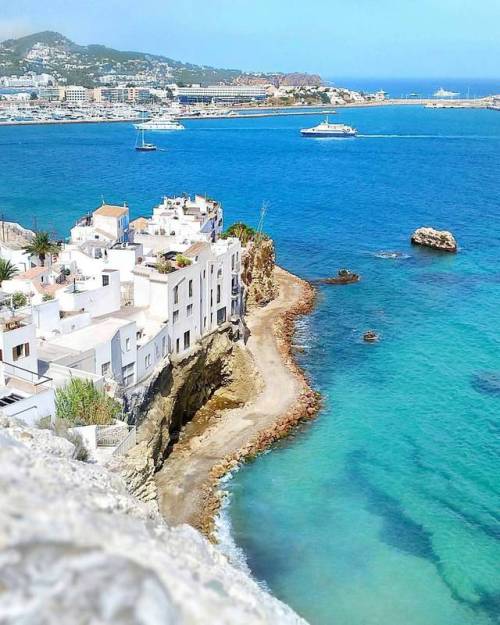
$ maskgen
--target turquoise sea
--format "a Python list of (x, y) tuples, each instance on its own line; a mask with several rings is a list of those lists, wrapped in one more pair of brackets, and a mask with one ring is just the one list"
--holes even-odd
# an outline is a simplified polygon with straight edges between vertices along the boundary
[[(359, 285), (321, 288), (314, 314), (300, 321), (296, 342), (305, 349), (298, 357), (326, 401), (317, 421), (241, 470), (230, 483), (231, 500), (227, 511), (235, 541), (243, 550), (253, 575), (314, 625), (492, 625), (500, 622), (500, 220), (500, 113), (486, 110), (432, 110), (415, 107), (342, 110), (337, 120), (355, 125), (363, 136), (353, 140), (302, 139), (298, 129), (319, 122), (320, 117), (190, 121), (186, 132), (154, 138), (166, 151), (153, 154), (134, 153), (135, 130), (123, 124), (0, 128), (0, 210), (10, 219), (53, 229), (61, 238), (78, 215), (96, 207), (101, 201), (130, 203), (133, 216), (146, 212), (166, 193), (205, 192), (224, 201), (227, 224), (239, 218), (256, 223), (261, 202), (268, 202), (266, 229), (276, 240), (280, 263), (307, 279), (331, 275), (343, 266), (363, 274)], [(423, 224), (453, 230), (461, 248), (456, 257), (413, 248), (407, 243), (412, 230)], [(370, 327), (382, 335), (379, 344), (364, 345), (360, 334)], [(384, 250), (402, 253), (398, 258), (385, 258)]]

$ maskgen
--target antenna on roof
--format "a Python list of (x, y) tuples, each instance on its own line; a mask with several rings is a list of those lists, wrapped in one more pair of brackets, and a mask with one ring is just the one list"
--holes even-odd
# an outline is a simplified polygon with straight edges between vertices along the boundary
[(260, 216), (257, 229), (256, 242), (260, 243), (263, 237), (263, 231), (265, 215), (266, 215), (268, 208), (268, 204), (267, 202), (263, 202), (261, 207), (260, 210)]

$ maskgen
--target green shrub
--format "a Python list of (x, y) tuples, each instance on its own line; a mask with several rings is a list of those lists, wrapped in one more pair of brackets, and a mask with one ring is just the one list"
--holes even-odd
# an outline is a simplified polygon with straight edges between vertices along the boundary
[(158, 272), (162, 274), (167, 274), (175, 270), (174, 269), (174, 268), (171, 262), (171, 261), (165, 259), (160, 257), (156, 263), (155, 267)]
[(23, 307), (27, 305), (28, 301), (28, 300), (27, 296), (23, 293), (19, 291), (12, 294), (12, 304), (15, 309)]
[(259, 234), (257, 230), (249, 226), (242, 222), (236, 222), (227, 229), (221, 236), (221, 238), (235, 237), (239, 239), (244, 248), (249, 242), (253, 241), (255, 242), (268, 239), (268, 236), (262, 233)]
[(74, 426), (93, 425), (107, 425), (112, 424), (114, 419), (121, 413), (121, 405), (105, 393), (97, 389), (91, 381), (74, 378), (65, 387), (57, 389), (55, 394), (56, 416)]
[(42, 301), (46, 302), (47, 301), (51, 301), (55, 299), (53, 295), (49, 293), (45, 293), (42, 298)]
[(192, 264), (192, 261), (188, 258), (184, 256), (181, 254), (177, 254), (175, 259), (177, 264), (180, 268), (188, 266)]

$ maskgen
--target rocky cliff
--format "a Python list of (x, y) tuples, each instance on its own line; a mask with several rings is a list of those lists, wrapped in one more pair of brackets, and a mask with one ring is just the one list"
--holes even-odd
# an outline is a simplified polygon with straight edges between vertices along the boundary
[(268, 238), (257, 243), (251, 241), (247, 246), (243, 258), (242, 280), (246, 288), (247, 295), (246, 304), (249, 309), (255, 306), (262, 306), (274, 299), (277, 293), (277, 285), (273, 272), (275, 264), (275, 251), (273, 241)]
[(287, 607), (267, 594), (243, 572), (232, 567), (225, 558), (197, 532), (188, 526), (169, 528), (157, 513), (147, 508), (127, 492), (124, 482), (106, 468), (73, 460), (73, 445), (45, 430), (29, 429), (10, 419), (0, 416), (0, 623), (7, 625), (78, 625), (84, 623), (106, 625), (305, 625), (303, 621)]
[[(114, 459), (110, 466), (124, 478), (131, 493), (156, 508), (157, 490), (154, 476), (178, 439), (181, 430), (208, 401), (218, 392), (219, 400), (230, 406), (246, 401), (242, 384), (238, 384), (238, 393), (231, 394), (230, 390), (241, 376), (249, 375), (242, 346), (236, 342), (237, 330), (228, 323), (199, 341), (189, 353), (182, 357), (171, 356), (171, 363), (166, 366), (141, 398), (141, 410), (137, 411), (138, 443), (126, 456)], [(223, 395), (220, 389), (230, 389)]]
[(418, 229), (411, 235), (411, 244), (422, 246), (453, 253), (457, 252), (457, 243), (451, 232), (447, 231), (439, 231), (429, 227), (423, 227)]

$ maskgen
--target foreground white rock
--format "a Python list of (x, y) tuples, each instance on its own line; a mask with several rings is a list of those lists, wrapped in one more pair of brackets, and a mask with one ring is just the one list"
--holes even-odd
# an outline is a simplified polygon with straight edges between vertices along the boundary
[(411, 237), (411, 244), (418, 245), (453, 253), (457, 252), (457, 243), (451, 232), (447, 231), (439, 231), (429, 227), (423, 227), (414, 231)]
[(156, 512), (146, 508), (128, 493), (121, 478), (102, 467), (72, 460), (73, 445), (43, 430), (29, 429), (0, 415), (0, 623), (18, 625), (105, 625), (213, 625), (305, 624), (288, 607), (266, 593), (244, 573), (232, 567), (220, 552), (189, 526), (169, 528)]

